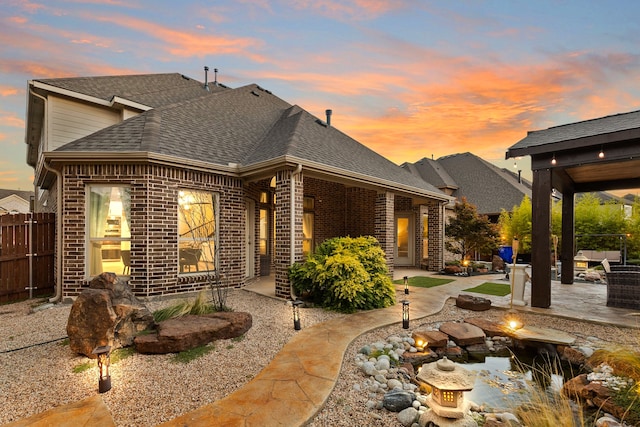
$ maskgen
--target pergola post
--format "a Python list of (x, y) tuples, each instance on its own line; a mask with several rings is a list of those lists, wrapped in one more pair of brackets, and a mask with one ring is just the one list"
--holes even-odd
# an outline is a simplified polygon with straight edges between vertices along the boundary
[(575, 225), (574, 220), (575, 216), (574, 203), (575, 196), (574, 192), (566, 190), (562, 192), (562, 241), (560, 254), (560, 258), (562, 262), (561, 275), (561, 284), (573, 284), (574, 278), (574, 266), (573, 259), (575, 252)]
[(548, 308), (551, 303), (551, 182), (551, 170), (547, 169), (533, 170), (532, 207), (532, 268), (531, 291), (531, 303), (532, 307)]

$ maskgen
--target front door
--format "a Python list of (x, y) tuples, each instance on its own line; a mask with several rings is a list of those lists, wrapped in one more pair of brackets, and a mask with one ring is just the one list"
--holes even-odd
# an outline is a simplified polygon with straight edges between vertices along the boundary
[(395, 265), (400, 266), (409, 266), (414, 265), (414, 253), (415, 241), (413, 221), (413, 215), (409, 213), (397, 213), (395, 220)]

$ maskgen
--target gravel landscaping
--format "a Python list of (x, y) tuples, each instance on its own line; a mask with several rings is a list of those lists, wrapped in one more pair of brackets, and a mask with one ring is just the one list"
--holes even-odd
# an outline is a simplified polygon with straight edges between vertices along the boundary
[[(219, 399), (242, 387), (261, 370), (296, 332), (293, 327), (291, 307), (283, 301), (242, 290), (230, 290), (227, 304), (236, 311), (247, 311), (253, 315), (253, 326), (242, 338), (217, 341), (212, 344), (214, 350), (186, 364), (175, 362), (174, 355), (146, 355), (134, 354), (112, 365), (111, 370), (113, 389), (102, 396), (118, 426), (148, 426), (155, 425)], [(71, 306), (64, 303), (40, 310), (43, 301), (29, 301), (0, 306), (0, 419), (0, 424), (18, 420), (54, 407), (84, 399), (97, 393), (97, 370), (95, 361), (72, 354), (65, 342), (67, 320)], [(354, 391), (354, 384), (362, 382), (362, 373), (353, 362), (356, 354), (363, 345), (383, 339), (402, 330), (400, 323), (359, 336), (348, 348), (338, 383), (325, 406), (308, 425), (316, 427), (364, 425), (399, 426), (395, 414), (382, 411), (370, 411), (365, 408), (367, 393)], [(640, 345), (640, 332), (546, 316), (528, 314), (520, 316), (525, 323), (555, 328), (578, 336), (578, 344), (596, 348), (610, 343)], [(447, 320), (459, 320), (469, 316), (481, 316), (487, 319), (501, 320), (505, 312), (497, 308), (480, 314), (459, 309), (448, 303), (440, 313), (420, 320), (412, 320), (411, 327)], [(304, 308), (303, 327), (344, 315), (317, 308)], [(148, 302), (151, 311), (169, 304), (172, 300)], [(73, 372), (85, 364), (90, 368), (78, 373)]]

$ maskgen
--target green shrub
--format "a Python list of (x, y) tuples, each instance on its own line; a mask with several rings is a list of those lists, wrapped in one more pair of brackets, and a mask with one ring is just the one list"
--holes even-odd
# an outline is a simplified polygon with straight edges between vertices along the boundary
[(356, 238), (344, 237), (328, 239), (319, 246), (314, 254), (303, 264), (294, 264), (289, 270), (289, 278), (295, 292), (325, 307), (345, 312), (386, 307), (395, 304), (395, 289), (389, 276), (384, 253), (376, 239), (370, 236)]

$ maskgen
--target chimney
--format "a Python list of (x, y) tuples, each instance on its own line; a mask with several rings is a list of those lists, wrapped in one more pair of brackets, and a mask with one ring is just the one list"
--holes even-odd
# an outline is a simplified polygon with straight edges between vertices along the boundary
[(327, 126), (331, 126), (331, 119), (332, 111), (331, 109), (327, 109), (326, 112), (326, 120)]
[(208, 83), (208, 74), (209, 68), (208, 66), (204, 66), (205, 77), (204, 88), (205, 90), (210, 91), (210, 89)]

